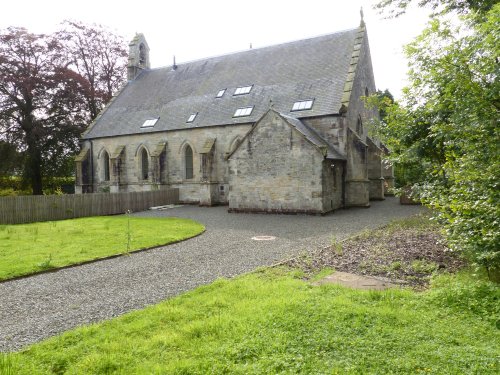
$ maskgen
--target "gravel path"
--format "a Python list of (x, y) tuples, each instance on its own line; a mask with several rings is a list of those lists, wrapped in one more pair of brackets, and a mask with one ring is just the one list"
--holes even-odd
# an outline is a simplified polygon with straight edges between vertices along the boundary
[[(372, 203), (372, 208), (340, 210), (329, 216), (238, 214), (227, 214), (227, 207), (202, 208), (194, 206), (185, 206), (168, 210), (136, 213), (141, 216), (171, 216), (192, 218), (205, 224), (207, 230), (203, 235), (180, 243), (130, 255), (8, 282), (0, 283), (0, 351), (14, 351), (77, 326), (112, 318), (132, 310), (139, 309), (222, 277), (230, 277), (250, 271), (260, 266), (269, 265), (311, 249), (330, 243), (333, 237), (341, 239), (361, 230), (380, 226), (395, 218), (409, 216), (423, 209), (418, 206), (400, 206), (396, 198), (390, 198), (385, 201)], [(272, 241), (257, 241), (250, 239), (257, 235), (268, 235), (277, 237)]]

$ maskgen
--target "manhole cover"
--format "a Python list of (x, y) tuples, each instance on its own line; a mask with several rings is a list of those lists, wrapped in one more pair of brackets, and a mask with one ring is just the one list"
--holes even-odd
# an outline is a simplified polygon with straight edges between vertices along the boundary
[(274, 240), (277, 238), (274, 236), (268, 236), (262, 235), (264, 236), (256, 236), (252, 237), (252, 240), (259, 241), (269, 241)]

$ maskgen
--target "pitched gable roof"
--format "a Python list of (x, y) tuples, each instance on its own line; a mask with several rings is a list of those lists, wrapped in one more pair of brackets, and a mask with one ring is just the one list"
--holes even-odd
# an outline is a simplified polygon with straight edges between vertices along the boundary
[(282, 117), (308, 140), (316, 146), (322, 149), (326, 149), (326, 158), (336, 160), (345, 160), (346, 158), (339, 153), (335, 148), (314, 129), (303, 122), (299, 119), (287, 115), (281, 114), (279, 115)]
[(325, 158), (335, 160), (345, 160), (346, 158), (339, 153), (334, 147), (312, 128), (299, 119), (277, 112), (272, 109), (265, 112), (252, 128), (239, 143), (237, 147), (227, 156), (227, 160), (234, 154), (243, 143), (243, 140), (251, 135), (265, 117), (271, 112), (276, 114), (285, 120), (285, 122), (298, 131), (301, 135), (321, 152)]
[[(342, 96), (358, 29), (353, 29), (328, 35), (257, 49), (252, 49), (237, 53), (178, 64), (176, 69), (167, 67), (145, 71), (133, 81), (129, 82), (86, 132), (83, 138), (93, 138), (230, 124), (255, 122), (268, 110), (271, 99), (276, 110), (294, 117), (305, 117), (339, 113), (342, 102)], [(314, 104), (311, 110), (290, 112), (294, 102), (314, 98)], [(233, 117), (236, 109), (249, 106), (255, 107), (250, 116)], [(249, 94), (233, 96), (236, 87), (253, 85)], [(144, 121), (153, 118), (160, 118), (153, 128), (140, 129)], [(191, 113), (198, 113), (194, 122), (186, 123)], [(215, 98), (220, 89), (227, 89), (222, 98)]]

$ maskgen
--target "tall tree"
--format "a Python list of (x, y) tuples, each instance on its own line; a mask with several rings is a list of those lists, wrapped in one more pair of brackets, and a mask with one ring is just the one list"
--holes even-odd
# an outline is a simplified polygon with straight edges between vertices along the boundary
[(30, 182), (33, 194), (43, 194), (42, 177), (43, 169), (62, 156), (75, 150), (77, 139), (84, 126), (90, 119), (81, 104), (82, 100), (79, 94), (86, 83), (83, 77), (67, 68), (61, 46), (56, 39), (46, 35), (31, 34), (25, 28), (9, 28), (0, 32), (0, 137), (25, 153), (24, 173)]
[(438, 18), (433, 19), (428, 28), (405, 49), (410, 60), (409, 85), (405, 90), (402, 102), (389, 108), (386, 120), (379, 129), (386, 137), (386, 144), (391, 147), (395, 161), (420, 166), (420, 173), (412, 181), (423, 202), (436, 210), (446, 229), (448, 243), (451, 248), (469, 256), (477, 264), (486, 267), (492, 277), (500, 278), (500, 233), (499, 229), (500, 205), (500, 111), (500, 4), (496, 4), (487, 11), (475, 10), (462, 19), (462, 24), (454, 27)]
[(126, 52), (124, 40), (101, 26), (88, 26), (78, 22), (65, 21), (61, 31), (53, 35), (38, 35), (30, 33), (25, 28), (10, 28), (0, 32), (0, 140), (8, 143), (24, 154), (24, 176), (29, 182), (32, 188), (33, 194), (43, 194), (42, 175), (49, 177), (71, 169), (71, 157), (77, 149), (79, 136), (83, 130), (98, 114), (124, 82), (126, 65)]
[(57, 37), (62, 42), (71, 62), (71, 67), (87, 80), (84, 93), (87, 108), (92, 119), (96, 117), (105, 104), (110, 100), (112, 96), (123, 84), (125, 80), (127, 57), (124, 40), (101, 25), (86, 25), (80, 22), (66, 20), (62, 25), (62, 30), (57, 33)]

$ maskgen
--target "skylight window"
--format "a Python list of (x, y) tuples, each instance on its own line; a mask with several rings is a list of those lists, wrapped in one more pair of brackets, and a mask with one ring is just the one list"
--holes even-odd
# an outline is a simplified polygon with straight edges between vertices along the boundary
[(224, 94), (226, 90), (227, 89), (223, 89), (219, 90), (216, 96), (216, 98), (221, 98)]
[(141, 128), (149, 128), (154, 127), (159, 118), (154, 118), (156, 119), (149, 119), (144, 122), (141, 126)]
[(296, 111), (309, 110), (312, 108), (314, 100), (306, 100), (302, 101), (298, 101), (294, 103), (291, 111)]
[(234, 95), (241, 95), (248, 94), (251, 90), (253, 86), (252, 84), (251, 86), (249, 86), (237, 87), (234, 93)]
[(238, 108), (235, 112), (233, 116), (234, 117), (240, 117), (249, 116), (252, 112), (254, 107), (252, 106), (250, 107), (248, 107)]
[(198, 112), (194, 113), (191, 114), (186, 122), (188, 123), (192, 123), (195, 119), (197, 116)]

